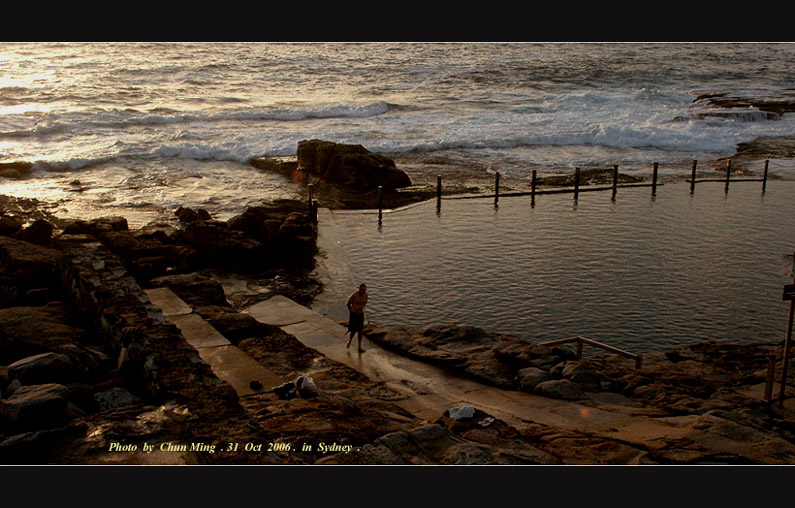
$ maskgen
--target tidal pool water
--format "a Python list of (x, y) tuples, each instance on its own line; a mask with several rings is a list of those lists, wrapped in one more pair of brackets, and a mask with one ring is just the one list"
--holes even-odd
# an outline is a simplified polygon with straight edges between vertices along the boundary
[(742, 343), (780, 343), (786, 336), (789, 303), (782, 300), (783, 286), (794, 281), (784, 273), (795, 247), (795, 181), (769, 181), (764, 194), (759, 182), (733, 182), (726, 193), (723, 183), (699, 183), (691, 196), (689, 183), (670, 183), (658, 188), (654, 198), (648, 188), (619, 189), (614, 202), (609, 191), (580, 193), (576, 204), (571, 194), (538, 195), (532, 207), (529, 197), (502, 197), (497, 208), (493, 199), (444, 199), (439, 209), (434, 201), (385, 214), (334, 211), (332, 226), (348, 258), (355, 281), (369, 285), (368, 321), (380, 326), (452, 324), (472, 325), (538, 342), (581, 335), (632, 352), (647, 353), (674, 349), (710, 339)]

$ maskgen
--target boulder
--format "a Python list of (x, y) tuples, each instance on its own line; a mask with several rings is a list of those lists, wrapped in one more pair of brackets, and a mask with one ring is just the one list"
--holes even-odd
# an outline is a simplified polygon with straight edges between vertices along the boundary
[(31, 173), (34, 164), (27, 162), (5, 162), (0, 164), (0, 177), (3, 177), (11, 179), (20, 179), (26, 177)]
[(273, 202), (247, 208), (244, 212), (228, 220), (227, 225), (231, 228), (243, 232), (248, 236), (264, 244), (269, 244), (290, 215), (297, 214), (301, 222), (309, 224), (308, 206), (307, 202), (291, 199), (280, 199)]
[(52, 249), (17, 239), (0, 236), (0, 275), (15, 279), (22, 288), (37, 288), (48, 287), (57, 283), (54, 273), (55, 262), (59, 254), (57, 250)]
[(64, 226), (63, 230), (63, 234), (68, 235), (91, 235), (96, 236), (102, 233), (113, 231), (124, 231), (128, 230), (128, 224), (126, 218), (115, 216), (97, 218), (90, 221), (76, 220)]
[(578, 385), (567, 379), (555, 379), (539, 383), (535, 388), (533, 393), (552, 398), (572, 401), (577, 400), (582, 400), (588, 398), (583, 389)]
[(7, 365), (23, 358), (49, 352), (60, 352), (69, 355), (63, 348), (75, 342), (81, 341), (87, 333), (83, 330), (68, 324), (67, 310), (63, 304), (53, 303), (39, 307), (16, 307), (0, 309), (0, 364)]
[(206, 210), (202, 209), (194, 210), (190, 208), (180, 207), (175, 211), (175, 214), (181, 222), (190, 223), (208, 220), (212, 220), (212, 218)]
[(8, 372), (10, 378), (20, 380), (24, 385), (48, 383), (53, 382), (66, 382), (74, 380), (78, 373), (76, 368), (67, 355), (49, 352), (24, 358), (9, 365)]
[(13, 238), (46, 247), (50, 245), (52, 241), (52, 234), (54, 230), (54, 226), (46, 220), (42, 219), (38, 219), (24, 229), (19, 231), (13, 235)]
[(586, 392), (598, 392), (602, 391), (602, 376), (593, 368), (583, 362), (573, 361), (567, 362), (562, 371), (562, 376), (581, 386)]
[(140, 399), (122, 387), (113, 387), (106, 390), (95, 393), (93, 396), (98, 406), (100, 411), (121, 407), (139, 402)]
[(534, 367), (528, 367), (519, 371), (517, 378), (520, 390), (533, 393), (537, 385), (544, 382), (552, 379), (551, 375), (545, 370)]
[(369, 151), (360, 145), (339, 144), (315, 139), (299, 141), (297, 153), (299, 169), (319, 177), (328, 183), (344, 185), (364, 190), (372, 190), (382, 185), (385, 189), (393, 189), (411, 186), (411, 182), (407, 174), (401, 170), (397, 169), (393, 160), (383, 156)]
[(10, 383), (9, 383), (6, 389), (7, 395), (11, 395), (23, 386), (19, 379), (15, 379)]
[(0, 401), (0, 415), (11, 427), (38, 428), (52, 427), (64, 419), (67, 410), (69, 389), (61, 384), (50, 383), (38, 385), (23, 386), (17, 390), (7, 399)]
[(272, 172), (281, 174), (293, 181), (300, 182), (305, 181), (305, 173), (299, 170), (297, 161), (293, 160), (283, 160), (272, 157), (263, 156), (253, 158), (248, 162), (253, 166), (264, 171)]
[(3, 215), (4, 216), (0, 216), (0, 235), (5, 236), (11, 236), (21, 230), (23, 226), (23, 221), (20, 219), (15, 217)]
[(212, 266), (225, 266), (237, 264), (242, 267), (254, 263), (262, 257), (262, 244), (239, 231), (228, 227), (225, 222), (210, 220), (206, 221), (198, 221), (187, 224), (185, 230), (176, 235), (175, 241), (183, 242), (196, 250), (196, 259), (200, 264)]

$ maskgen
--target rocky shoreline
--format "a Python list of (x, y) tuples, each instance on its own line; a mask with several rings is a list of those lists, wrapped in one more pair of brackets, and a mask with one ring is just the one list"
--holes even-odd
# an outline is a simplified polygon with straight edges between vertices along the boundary
[[(795, 406), (768, 404), (762, 396), (772, 358), (777, 381), (783, 364), (781, 346), (707, 343), (644, 358), (640, 369), (625, 358), (594, 355), (579, 359), (571, 347), (530, 345), (517, 338), (465, 326), (366, 328), (370, 342), (487, 385), (628, 417), (650, 418), (676, 428), (695, 429), (712, 440), (695, 442), (687, 435), (662, 439), (638, 431), (632, 434), (590, 433), (529, 421), (512, 425), (475, 407), (451, 408), (431, 419), (420, 419), (395, 404), (405, 395), (318, 353), (278, 327), (262, 324), (241, 310), (277, 294), (308, 306), (323, 290), (315, 266), (318, 232), (313, 210), (307, 201), (285, 200), (253, 207), (226, 221), (218, 221), (202, 210), (177, 209), (180, 227), (163, 225), (131, 230), (123, 217), (109, 217), (88, 221), (60, 219), (49, 214), (45, 203), (3, 196), (0, 205), (0, 464), (767, 464), (795, 464)], [(320, 206), (372, 207), (379, 185), (384, 209), (435, 197), (435, 188), (401, 176), (391, 162), (359, 149), (316, 142), (301, 148), (298, 161), (258, 160), (251, 163), (313, 184)], [(243, 397), (217, 375), (146, 295), (149, 290), (168, 287), (227, 340), (287, 384), (302, 376), (312, 378), (318, 394), (288, 397), (262, 385)], [(375, 176), (347, 178), (358, 173), (352, 157), (377, 168)], [(344, 178), (327, 173), (335, 157), (345, 159)], [(446, 192), (471, 192), (467, 181), (448, 186)], [(295, 450), (296, 443), (310, 443), (312, 450)], [(792, 358), (787, 371), (795, 372)]]

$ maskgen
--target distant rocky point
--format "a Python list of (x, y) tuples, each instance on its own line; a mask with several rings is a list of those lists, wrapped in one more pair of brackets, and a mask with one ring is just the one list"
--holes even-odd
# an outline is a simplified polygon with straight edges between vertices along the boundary
[[(295, 181), (305, 182), (313, 185), (322, 206), (358, 208), (374, 208), (381, 205), (385, 208), (392, 208), (427, 199), (435, 195), (426, 189), (409, 191), (412, 184), (410, 177), (403, 171), (397, 168), (394, 160), (370, 151), (361, 145), (333, 143), (333, 142), (313, 139), (300, 141), (298, 145), (296, 158), (268, 157), (256, 157), (250, 161), (251, 165), (263, 170), (280, 173)], [(381, 187), (380, 202), (377, 191)]]

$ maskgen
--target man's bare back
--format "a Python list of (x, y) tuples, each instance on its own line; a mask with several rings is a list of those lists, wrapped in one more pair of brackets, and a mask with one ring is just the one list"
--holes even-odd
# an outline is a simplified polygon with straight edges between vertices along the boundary
[(365, 289), (360, 289), (352, 294), (349, 298), (348, 302), (350, 311), (360, 314), (363, 312), (365, 307), (368, 300), (368, 296)]

